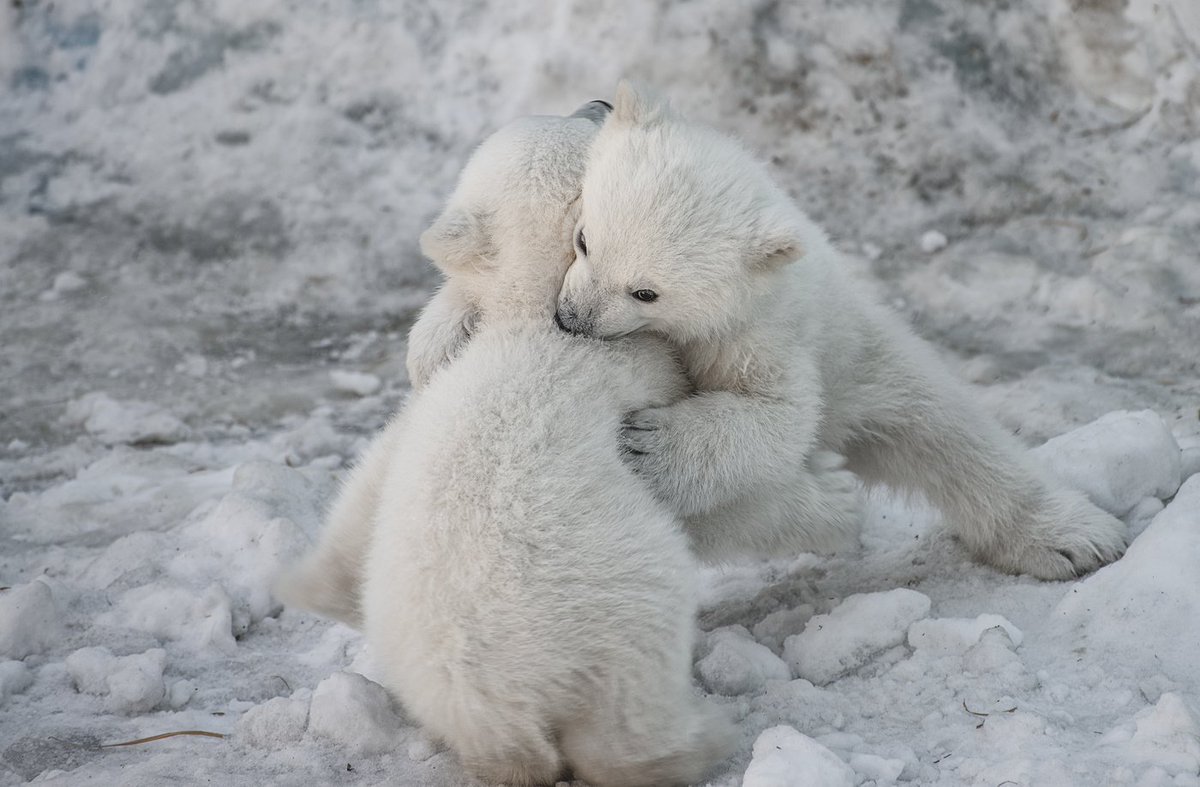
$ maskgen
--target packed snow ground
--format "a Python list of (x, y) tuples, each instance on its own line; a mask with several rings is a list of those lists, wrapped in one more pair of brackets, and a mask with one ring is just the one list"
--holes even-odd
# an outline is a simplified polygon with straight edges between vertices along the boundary
[[(1038, 452), (1053, 471), (1129, 522), (1136, 539), (1125, 559), (1079, 582), (1049, 583), (1005, 576), (970, 562), (922, 503), (873, 495), (860, 554), (728, 566), (707, 572), (697, 681), (741, 719), (742, 747), (714, 778), (716, 784), (1200, 784), (1200, 275), (1200, 7), (1186, 0), (965, 4), (942, 0), (867, 0), (854, 4), (535, 2), (490, 5), (126, 0), (81, 4), (28, 0), (0, 8), (0, 588), (0, 783), (153, 784), (175, 779), (229, 783), (464, 783), (453, 756), (419, 733), (377, 685), (357, 632), (275, 604), (266, 589), (274, 570), (309, 544), (337, 477), (406, 393), (403, 334), (436, 279), (415, 245), (473, 144), (508, 118), (531, 112), (568, 112), (633, 73), (655, 84), (687, 112), (742, 136), (765, 156), (799, 202), (880, 279), (883, 296), (915, 322), (994, 414), (1033, 444), (1067, 432)], [(222, 733), (110, 749), (102, 745), (188, 728)]]

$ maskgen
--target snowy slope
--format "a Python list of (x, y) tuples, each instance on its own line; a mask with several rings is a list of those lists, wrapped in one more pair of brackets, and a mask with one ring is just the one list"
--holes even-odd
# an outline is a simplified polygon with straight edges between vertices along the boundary
[[(1200, 6), (1186, 0), (965, 4), (941, 0), (839, 3), (477, 3), (119, 0), (0, 4), (0, 588), (0, 783), (153, 784), (174, 778), (220, 782), (462, 784), (463, 772), (380, 693), (356, 632), (276, 605), (265, 590), (273, 570), (308, 545), (338, 475), (405, 395), (404, 332), (436, 278), (415, 245), (473, 144), (508, 118), (531, 112), (567, 112), (633, 74), (653, 83), (686, 112), (740, 135), (762, 153), (797, 200), (879, 279), (882, 296), (914, 321), (997, 417), (1032, 444), (1125, 409), (1042, 450), (1048, 466), (1127, 519), (1138, 538), (1124, 560), (1074, 584), (1005, 577), (969, 562), (922, 504), (874, 496), (860, 554), (731, 566), (709, 572), (696, 675), (740, 720), (744, 743), (714, 782), (771, 785), (807, 777), (833, 784), (1200, 784), (1200, 480), (1200, 305)], [(227, 733), (103, 749), (97, 746), (187, 728)]]

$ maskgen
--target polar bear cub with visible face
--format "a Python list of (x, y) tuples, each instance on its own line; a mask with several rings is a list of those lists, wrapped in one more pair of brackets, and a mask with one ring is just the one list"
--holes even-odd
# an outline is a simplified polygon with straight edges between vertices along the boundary
[[(673, 508), (686, 514), (734, 510), (759, 500), (789, 499), (794, 526), (819, 529), (823, 520), (840, 527), (855, 515), (838, 455), (862, 478), (924, 493), (977, 557), (1001, 569), (1049, 579), (1069, 578), (1118, 558), (1125, 547), (1124, 525), (1073, 491), (1051, 486), (1018, 445), (978, 410), (923, 343), (851, 279), (834, 247), (739, 144), (711, 129), (690, 123), (623, 83), (615, 96), (614, 109), (591, 148), (575, 242), (577, 256), (564, 281), (556, 317), (564, 330), (600, 338), (648, 333), (665, 336), (679, 348), (696, 393), (673, 405), (643, 410), (627, 422), (625, 439), (635, 467)], [(762, 534), (731, 516), (701, 521), (691, 535), (708, 553), (737, 552)], [(786, 529), (787, 517), (775, 517), (769, 527)]]
[[(557, 292), (568, 264), (586, 151), (598, 127), (588, 117), (521, 119), (492, 136), (473, 154), (446, 209), (422, 238), (422, 247), (448, 276), (448, 283), (425, 314), (431, 344), (418, 354), (458, 358), (434, 372), (367, 455), (345, 493), (360, 495), (345, 511), (371, 510), (358, 615), (385, 682), (415, 718), (457, 751), (470, 771), (487, 780), (526, 784), (552, 783), (567, 772), (601, 786), (694, 782), (732, 747), (728, 720), (693, 694), (691, 679), (696, 567), (678, 519), (622, 461), (618, 440), (624, 412), (669, 404), (689, 392), (687, 381), (667, 343), (649, 336), (608, 343), (565, 334), (552, 323)], [(465, 346), (466, 328), (447, 342), (468, 310), (476, 315)]]

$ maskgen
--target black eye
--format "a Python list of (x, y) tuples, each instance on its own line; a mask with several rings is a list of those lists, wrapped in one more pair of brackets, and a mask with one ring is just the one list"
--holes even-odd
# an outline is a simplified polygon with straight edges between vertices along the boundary
[(581, 226), (577, 232), (575, 242), (577, 248), (582, 255), (586, 256), (588, 252), (584, 232)]
[(640, 289), (632, 292), (632, 296), (637, 300), (648, 303), (653, 302), (658, 298), (658, 294), (655, 291), (647, 289)]

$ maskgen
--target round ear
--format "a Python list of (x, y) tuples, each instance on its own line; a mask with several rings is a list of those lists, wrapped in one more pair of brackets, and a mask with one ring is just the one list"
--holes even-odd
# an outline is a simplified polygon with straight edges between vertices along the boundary
[(494, 253), (487, 217), (462, 208), (447, 208), (431, 227), (424, 231), (419, 238), (422, 252), (446, 274), (483, 270), (491, 265)]
[(632, 125), (652, 125), (668, 118), (671, 113), (666, 101), (662, 100), (644, 85), (636, 85), (628, 79), (621, 79), (614, 95), (612, 118), (616, 123)]
[(803, 226), (789, 210), (770, 212), (760, 218), (760, 223), (753, 235), (747, 263), (752, 269), (766, 271), (777, 269), (802, 257), (807, 252), (802, 238)]

